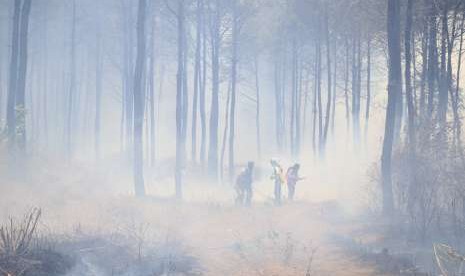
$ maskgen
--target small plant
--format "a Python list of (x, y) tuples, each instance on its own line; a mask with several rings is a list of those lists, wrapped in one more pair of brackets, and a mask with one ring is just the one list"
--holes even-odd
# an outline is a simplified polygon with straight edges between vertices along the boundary
[(17, 221), (12, 218), (10, 218), (6, 224), (0, 227), (0, 271), (6, 275), (16, 276), (22, 275), (30, 268), (37, 263), (36, 262), (28, 258), (30, 252), (30, 248), (41, 214), (41, 210), (37, 208), (34, 208), (26, 214), (22, 221)]
[(250, 240), (244, 240), (239, 233), (235, 233), (237, 241), (234, 248), (237, 256), (247, 263), (249, 268), (259, 275), (264, 275), (280, 273), (303, 274), (307, 276), (312, 275), (314, 257), (318, 249), (310, 242), (304, 245), (298, 240), (293, 237), (292, 233), (288, 232), (281, 232), (272, 228), (265, 233)]
[(311, 242), (309, 245), (304, 247), (305, 254), (306, 252), (307, 258), (306, 271), (305, 276), (311, 276), (312, 274), (312, 263), (313, 265), (315, 255), (317, 251), (317, 247), (314, 247)]

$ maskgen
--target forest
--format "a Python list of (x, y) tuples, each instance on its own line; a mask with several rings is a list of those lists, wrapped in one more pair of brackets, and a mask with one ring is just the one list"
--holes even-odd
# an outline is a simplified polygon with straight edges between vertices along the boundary
[(148, 275), (439, 275), (446, 276), (465, 275), (465, 150), (462, 129), (464, 91), (462, 87), (465, 22), (465, 0), (0, 0), (0, 276)]

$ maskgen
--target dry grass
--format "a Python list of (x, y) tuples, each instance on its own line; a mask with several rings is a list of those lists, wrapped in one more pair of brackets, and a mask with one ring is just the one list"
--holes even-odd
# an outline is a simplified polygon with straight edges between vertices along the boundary
[(22, 275), (34, 266), (38, 264), (38, 262), (30, 258), (30, 248), (41, 214), (41, 209), (34, 208), (20, 221), (15, 220), (14, 218), (10, 218), (7, 224), (0, 227), (0, 271), (6, 275), (18, 276)]
[[(186, 194), (199, 194), (200, 190), (208, 197), (201, 200), (188, 198), (185, 202), (175, 202), (168, 198), (149, 197), (143, 200), (134, 199), (127, 191), (131, 191), (130, 178), (101, 174), (82, 168), (78, 169), (61, 165), (55, 168), (48, 165), (38, 173), (34, 171), (30, 179), (18, 184), (13, 181), (5, 185), (0, 185), (0, 214), (11, 214), (28, 208), (28, 204), (40, 205), (44, 214), (40, 224), (52, 235), (74, 239), (79, 235), (103, 238), (102, 246), (106, 251), (116, 255), (108, 255), (107, 261), (93, 257), (103, 255), (99, 248), (92, 247), (91, 261), (105, 271), (114, 269), (116, 275), (124, 261), (119, 261), (123, 254), (130, 256), (126, 260), (149, 260), (154, 257), (166, 259), (165, 268), (172, 266), (174, 256), (188, 256), (194, 260), (202, 275), (268, 275), (353, 276), (376, 275), (372, 268), (364, 266), (355, 258), (347, 255), (326, 238), (334, 230), (332, 208), (328, 212), (327, 206), (304, 201), (291, 203), (276, 207), (266, 202), (255, 203), (251, 208), (237, 208), (232, 204), (233, 192), (230, 187), (209, 186), (203, 183), (191, 183), (185, 187)], [(173, 240), (180, 245), (181, 251), (158, 255), (153, 252), (164, 247)], [(172, 182), (156, 182), (157, 188), (149, 187), (149, 191), (166, 189), (171, 187)], [(219, 197), (214, 196), (221, 187), (222, 193)], [(86, 247), (80, 247), (72, 252), (77, 252)], [(262, 186), (263, 191), (267, 192), (267, 186)], [(120, 192), (110, 194), (108, 190)], [(149, 178), (148, 185), (152, 185)]]

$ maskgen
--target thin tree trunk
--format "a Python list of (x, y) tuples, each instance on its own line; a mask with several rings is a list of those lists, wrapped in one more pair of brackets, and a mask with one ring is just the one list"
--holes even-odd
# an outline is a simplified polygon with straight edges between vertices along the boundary
[(125, 142), (126, 149), (130, 149), (132, 147), (134, 126), (133, 124), (134, 120), (134, 95), (132, 90), (134, 86), (133, 80), (134, 68), (134, 56), (133, 43), (134, 39), (133, 30), (133, 22), (132, 3), (128, 3), (130, 5), (123, 10), (124, 30), (126, 37), (123, 37), (123, 66), (125, 82), (125, 93), (126, 93), (124, 105), (126, 110), (125, 111), (125, 123), (126, 121), (125, 130)]
[(429, 35), (428, 28), (428, 24), (424, 24), (425, 26), (423, 31), (422, 46), (422, 70), (420, 84), (420, 95), (419, 104), (420, 118), (422, 121), (425, 117), (426, 113), (426, 101), (427, 97), (426, 92), (426, 81), (428, 78), (428, 33)]
[(456, 77), (456, 83), (454, 101), (453, 107), (454, 117), (454, 126), (457, 145), (457, 148), (461, 149), (462, 140), (461, 135), (461, 119), (459, 115), (459, 103), (461, 102), (460, 95), (460, 83), (462, 56), (464, 38), (464, 34), (465, 28), (464, 30), (465, 20), (465, 10), (461, 18), (460, 28), (460, 37), (458, 57)]
[(184, 165), (185, 155), (185, 131), (186, 125), (185, 117), (186, 107), (185, 82), (185, 59), (184, 55), (185, 47), (184, 36), (185, 28), (185, 14), (184, 0), (178, 0), (177, 16), (178, 32), (177, 60), (178, 64), (177, 75), (176, 77), (177, 81), (176, 104), (176, 157), (175, 180), (175, 190), (177, 198), (182, 198), (182, 173)]
[(345, 78), (344, 84), (344, 88), (345, 106), (345, 110), (346, 128), (346, 132), (348, 133), (350, 129), (350, 116), (349, 95), (349, 62), (350, 58), (349, 53), (349, 43), (348, 39), (346, 39), (345, 48), (346, 49), (345, 54), (345, 70), (344, 75), (345, 73), (344, 80)]
[(321, 62), (321, 43), (320, 38), (317, 38), (316, 47), (317, 71), (316, 69), (317, 79), (317, 98), (318, 120), (318, 150), (319, 154), (321, 154), (323, 143), (323, 114), (322, 107), (321, 86), (321, 77), (322, 79), (321, 73), (322, 69)]
[(366, 84), (367, 86), (366, 99), (365, 120), (365, 143), (368, 143), (367, 139), (368, 137), (368, 132), (370, 116), (371, 98), (371, 37), (369, 37), (367, 43), (367, 80)]
[(237, 74), (238, 52), (238, 38), (239, 34), (238, 21), (237, 0), (233, 0), (233, 11), (232, 42), (231, 81), (231, 108), (230, 112), (229, 151), (228, 158), (229, 156), (229, 180), (232, 184), (234, 178), (235, 170), (234, 164), (235, 158), (235, 144), (236, 110), (236, 96)]
[(438, 120), (441, 128), (445, 128), (447, 114), (448, 100), (448, 95), (449, 91), (447, 83), (447, 66), (446, 61), (447, 47), (448, 25), (448, 8), (447, 1), (444, 1), (443, 13), (442, 18), (441, 46), (441, 54), (440, 58), (441, 62), (440, 73), (440, 86), (438, 108)]
[(66, 156), (69, 160), (72, 156), (73, 152), (72, 146), (73, 142), (72, 134), (74, 127), (73, 118), (74, 110), (74, 98), (77, 90), (76, 87), (76, 53), (75, 49), (76, 43), (76, 5), (75, 0), (73, 0), (72, 17), (71, 43), (70, 58), (71, 58), (70, 67), (70, 78), (68, 92), (67, 116), (66, 121), (66, 130), (65, 134), (66, 140), (65, 139), (66, 147)]
[(200, 162), (202, 163), (202, 167), (205, 168), (205, 156), (207, 141), (207, 117), (205, 109), (205, 96), (207, 81), (207, 33), (205, 29), (205, 9), (204, 5), (203, 0), (199, 0), (201, 4), (202, 8), (202, 59), (202, 75), (199, 100), (200, 100), (199, 106), (200, 116), (200, 124), (202, 131), (200, 146)]
[(203, 0), (199, 0), (201, 7), (201, 20), (202, 42), (202, 62), (200, 90), (199, 103), (199, 109), (201, 125), (201, 135), (200, 156), (200, 160), (203, 168), (205, 168), (205, 163), (207, 131), (206, 117), (205, 104), (206, 82), (207, 68), (207, 49), (206, 45), (207, 45), (205, 17), (205, 8)]
[(8, 140), (9, 150), (12, 151), (14, 150), (16, 137), (16, 114), (15, 110), (17, 94), (18, 79), (19, 53), (19, 28), (21, 5), (21, 1), (15, 1), (14, 4), (12, 39), (11, 43), (12, 47), (11, 54), (11, 58), (9, 67), (9, 84), (7, 104), (7, 118)]
[(331, 133), (333, 137), (332, 139), (334, 139), (335, 129), (336, 106), (337, 90), (337, 72), (338, 58), (337, 54), (338, 52), (337, 41), (334, 46), (334, 60), (333, 79), (333, 84), (332, 103), (332, 109), (331, 114), (332, 112), (331, 119)]
[[(3, 64), (5, 64), (3, 56), (3, 53), (0, 53), (0, 92), (0, 122), (3, 122), (3, 102), (4, 86), (4, 82), (3, 75), (4, 71), (3, 68)], [(0, 128), (3, 128), (3, 123), (0, 123)]]
[(42, 70), (43, 76), (42, 75), (43, 81), (42, 86), (43, 92), (41, 101), (42, 103), (42, 117), (43, 123), (42, 127), (43, 133), (43, 140), (47, 149), (49, 144), (48, 123), (48, 95), (49, 91), (48, 82), (48, 40), (48, 23), (47, 18), (48, 20), (47, 8), (45, 5), (42, 12), (43, 12), (42, 22), (43, 26), (42, 42), (43, 56), (42, 54), (43, 62), (42, 60), (43, 66)]
[(289, 134), (291, 154), (294, 159), (297, 155), (296, 148), (296, 133), (297, 125), (296, 127), (297, 101), (297, 80), (296, 82), (297, 76), (297, 52), (296, 39), (294, 36), (292, 43), (292, 61), (291, 84), (291, 102), (290, 119), (290, 123)]
[[(187, 34), (188, 28), (186, 28), (186, 14), (185, 16), (186, 11), (185, 0), (181, 0), (183, 1), (183, 10), (184, 8), (183, 15), (183, 27), (182, 36), (183, 36), (182, 40), (183, 56), (182, 54), (183, 59), (183, 63), (182, 82), (183, 80), (182, 89), (182, 94), (183, 98), (182, 103), (183, 103), (182, 134), (182, 150), (183, 154), (182, 163), (183, 169), (185, 168), (187, 159), (186, 147), (187, 143), (188, 121), (189, 98), (188, 95), (188, 53)], [(178, 194), (183, 195), (179, 192)]]
[(154, 81), (155, 75), (155, 42), (155, 8), (153, 3), (152, 3), (151, 26), (151, 39), (149, 49), (150, 53), (149, 76), (149, 84), (150, 110), (150, 135), (149, 139), (150, 149), (150, 163), (153, 167), (155, 165), (156, 155), (156, 127), (155, 104), (155, 79)]
[(317, 113), (318, 83), (319, 83), (318, 78), (318, 70), (319, 66), (317, 46), (315, 46), (316, 52), (315, 50), (314, 65), (314, 85), (313, 90), (312, 111), (312, 148), (314, 157), (316, 157), (317, 151), (317, 138), (316, 134), (317, 128), (316, 129), (317, 117)]
[(95, 104), (95, 118), (94, 127), (95, 137), (94, 146), (96, 159), (99, 160), (101, 152), (100, 151), (101, 127), (101, 109), (102, 87), (102, 81), (103, 63), (101, 53), (101, 49), (102, 47), (101, 42), (100, 23), (98, 29), (96, 40), (97, 45), (96, 46), (96, 56), (95, 63), (96, 61), (95, 83), (96, 87), (95, 88), (96, 93)]
[(416, 35), (415, 31), (412, 31), (412, 39), (411, 43), (412, 53), (412, 71), (413, 69), (412, 76), (412, 87), (413, 103), (415, 107), (416, 111), (416, 117), (418, 114), (418, 102), (417, 85), (418, 87), (417, 80), (417, 57), (416, 40), (415, 35)]
[[(457, 22), (458, 6), (454, 11), (451, 26), (452, 24), (452, 28), (451, 32), (446, 34), (447, 46), (447, 65), (446, 80), (446, 85), (448, 97), (450, 97), (454, 121), (455, 123), (455, 115), (454, 106), (456, 101), (453, 86), (452, 80), (453, 76), (452, 61), (452, 53), (454, 49), (455, 44), (455, 40), (457, 36), (456, 32), (457, 30)], [(456, 128), (454, 127), (452, 128), (453, 136), (453, 142), (455, 145), (456, 137)], [(447, 106), (446, 108), (446, 116), (447, 114)]]
[(398, 98), (401, 93), (401, 60), (400, 37), (400, 4), (399, 0), (388, 0), (387, 22), (388, 36), (389, 79), (388, 82), (388, 104), (386, 112), (386, 120), (381, 161), (382, 187), (383, 203), (383, 213), (389, 216), (393, 214), (394, 206), (392, 184), (392, 152), (395, 128), (396, 106), (399, 103)]
[[(412, 55), (411, 50), (412, 28), (412, 21), (413, 0), (408, 0), (407, 4), (406, 19), (405, 36), (404, 40), (405, 46), (405, 82), (407, 103), (408, 119), (408, 139), (409, 167), (409, 196), (412, 195), (415, 182), (415, 152), (416, 145), (415, 128), (415, 112), (413, 100), (411, 73), (411, 59)], [(409, 207), (412, 208), (412, 203), (409, 202)]]
[(256, 126), (256, 139), (257, 153), (257, 157), (260, 161), (261, 157), (261, 134), (260, 113), (260, 94), (259, 73), (259, 58), (257, 54), (254, 61), (255, 80), (256, 100), (256, 112), (255, 116)]
[(325, 27), (326, 49), (326, 56), (327, 78), (327, 92), (326, 113), (325, 118), (324, 133), (323, 140), (322, 151), (320, 156), (324, 158), (325, 155), (327, 139), (330, 122), (331, 113), (332, 95), (332, 87), (331, 64), (331, 59), (330, 42), (330, 38), (328, 18), (328, 12), (327, 10), (328, 8), (326, 4), (325, 9)]
[(219, 61), (220, 41), (220, 13), (219, 9), (220, 1), (216, 0), (212, 23), (212, 91), (210, 115), (210, 133), (208, 157), (208, 169), (210, 177), (217, 180), (218, 172), (218, 127), (219, 105), (219, 88), (220, 82), (219, 75), (220, 65)]
[(225, 115), (223, 135), (221, 151), (220, 158), (220, 178), (222, 182), (224, 179), (224, 158), (225, 154), (228, 135), (229, 124), (230, 120), (229, 118), (231, 95), (231, 86), (232, 85), (228, 84), (227, 98), (225, 111)]
[(297, 93), (296, 98), (297, 96), (296, 111), (296, 139), (295, 143), (296, 147), (296, 157), (297, 159), (300, 155), (301, 145), (301, 133), (302, 129), (301, 116), (302, 112), (301, 108), (302, 104), (302, 83), (303, 69), (302, 60), (300, 59), (300, 55), (299, 51), (297, 52), (298, 56), (296, 66), (297, 66), (296, 70), (298, 79), (296, 80), (297, 84)]
[(135, 194), (139, 197), (145, 196), (145, 191), (143, 163), (143, 128), (145, 99), (144, 78), (143, 80), (146, 58), (146, 34), (145, 30), (146, 18), (146, 0), (139, 0), (138, 5), (137, 28), (137, 50), (134, 77), (133, 98), (134, 96), (134, 134), (133, 140), (134, 148), (134, 176)]
[(427, 113), (428, 121), (431, 120), (434, 109), (434, 104), (436, 87), (437, 79), (437, 55), (436, 32), (437, 34), (436, 27), (436, 18), (435, 3), (431, 2), (430, 12), (428, 26), (429, 24), (429, 44), (428, 55), (429, 53), (428, 62), (428, 102)]
[(304, 95), (303, 106), (304, 104), (303, 111), (303, 120), (302, 125), (303, 127), (302, 140), (306, 141), (307, 137), (307, 133), (308, 111), (309, 95), (310, 79), (309, 74), (310, 70), (305, 70), (304, 66), (302, 69), (302, 75), (305, 71), (305, 76), (302, 77), (303, 81), (303, 89)]
[(352, 53), (352, 116), (353, 134), (353, 138), (355, 146), (358, 147), (360, 140), (360, 84), (359, 82), (360, 78), (359, 76), (361, 71), (360, 56), (361, 51), (360, 50), (360, 39), (359, 34), (357, 38), (358, 39), (354, 39)]
[(196, 34), (195, 64), (194, 65), (194, 92), (192, 106), (192, 130), (191, 134), (192, 136), (191, 145), (192, 143), (191, 150), (191, 158), (193, 162), (196, 162), (197, 154), (197, 112), (199, 92), (201, 84), (201, 74), (200, 67), (201, 59), (200, 61), (201, 55), (201, 43), (202, 21), (201, 23), (202, 9), (200, 1), (201, 0), (197, 0), (197, 6), (196, 17), (197, 21)]
[(274, 73), (275, 107), (275, 115), (276, 113), (275, 121), (275, 125), (276, 141), (279, 153), (283, 151), (283, 131), (282, 118), (283, 114), (282, 105), (282, 98), (281, 93), (282, 95), (281, 80), (282, 80), (281, 75), (281, 58), (279, 54), (276, 54), (274, 65)]

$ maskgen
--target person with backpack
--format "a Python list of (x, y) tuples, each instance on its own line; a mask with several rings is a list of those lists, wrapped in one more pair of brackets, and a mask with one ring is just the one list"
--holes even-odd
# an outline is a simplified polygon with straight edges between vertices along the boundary
[(252, 201), (253, 193), (252, 184), (253, 180), (253, 176), (254, 162), (248, 162), (247, 166), (244, 171), (242, 171), (239, 175), (236, 180), (235, 191), (236, 189), (236, 201), (235, 199), (236, 204), (241, 205), (250, 206)]
[(271, 174), (271, 179), (274, 180), (274, 201), (276, 205), (280, 205), (281, 201), (281, 185), (283, 185), (285, 181), (282, 168), (278, 161), (275, 159), (271, 159), (270, 163), (273, 169), (272, 176)]
[(287, 184), (288, 190), (288, 198), (291, 202), (293, 200), (295, 193), (295, 189), (297, 182), (305, 178), (300, 177), (299, 174), (300, 164), (296, 163), (287, 170), (286, 177)]

